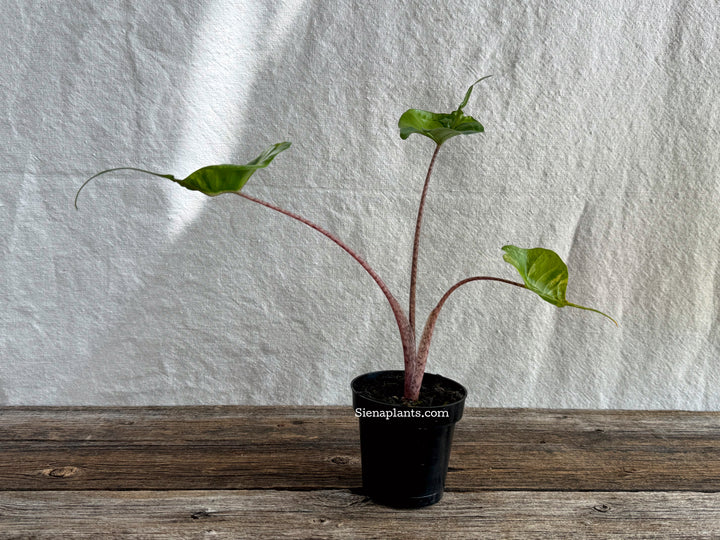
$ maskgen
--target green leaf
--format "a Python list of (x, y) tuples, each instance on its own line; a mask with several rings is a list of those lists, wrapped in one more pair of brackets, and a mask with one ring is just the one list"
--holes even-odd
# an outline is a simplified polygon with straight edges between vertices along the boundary
[(267, 167), (278, 154), (290, 147), (291, 143), (287, 142), (282, 142), (269, 147), (256, 158), (244, 165), (221, 164), (204, 167), (192, 173), (184, 180), (172, 179), (187, 189), (200, 191), (209, 196), (215, 196), (223, 193), (238, 192), (242, 189), (254, 172), (260, 168)]
[(485, 128), (474, 118), (463, 115), (458, 119), (452, 114), (443, 114), (415, 109), (411, 109), (403, 113), (398, 123), (400, 130), (400, 135), (403, 140), (408, 138), (411, 134), (416, 133), (426, 136), (439, 145), (452, 137), (463, 134), (481, 133)]
[(214, 196), (224, 193), (239, 192), (244, 186), (255, 171), (268, 166), (277, 155), (291, 146), (291, 142), (281, 142), (267, 148), (257, 157), (244, 165), (223, 164), (204, 167), (194, 172), (184, 179), (178, 179), (170, 174), (162, 174), (142, 169), (131, 167), (121, 167), (104, 170), (94, 175), (84, 182), (77, 192), (75, 198), (76, 209), (78, 197), (83, 188), (92, 180), (104, 174), (121, 170), (131, 170), (171, 180), (190, 190), (199, 191), (209, 196)]
[(568, 280), (568, 270), (566, 265), (556, 253), (550, 250), (542, 248), (525, 249), (510, 245), (506, 245), (502, 248), (505, 253), (502, 258), (518, 270), (527, 288), (535, 293), (546, 301), (558, 307), (568, 306), (591, 311), (598, 313), (610, 319), (617, 325), (616, 321), (608, 315), (595, 309), (582, 306), (571, 303), (566, 300), (566, 291)]
[(474, 86), (481, 81), (489, 76), (480, 79), (469, 87), (462, 102), (456, 110), (450, 113), (437, 113), (416, 109), (410, 109), (401, 115), (398, 124), (400, 131), (400, 137), (404, 140), (414, 133), (418, 133), (431, 139), (439, 146), (451, 137), (484, 132), (484, 127), (475, 119), (462, 113), (468, 102)]

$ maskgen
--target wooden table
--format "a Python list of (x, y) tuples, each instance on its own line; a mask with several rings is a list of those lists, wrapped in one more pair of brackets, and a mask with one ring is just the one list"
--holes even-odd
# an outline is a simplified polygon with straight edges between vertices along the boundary
[(720, 413), (469, 409), (457, 427), (445, 497), (438, 505), (416, 510), (395, 510), (375, 505), (361, 494), (357, 422), (350, 407), (176, 407), (168, 408), (0, 408), (0, 538), (409, 538), (720, 538)]

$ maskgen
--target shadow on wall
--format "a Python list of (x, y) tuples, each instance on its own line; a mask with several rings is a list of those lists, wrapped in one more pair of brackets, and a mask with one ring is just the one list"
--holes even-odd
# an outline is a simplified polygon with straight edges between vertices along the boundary
[[(253, 152), (259, 141), (238, 149), (238, 141), (243, 141), (245, 136), (245, 120), (248, 110), (263, 106), (268, 101), (247, 91), (254, 86), (256, 78), (267, 76), (266, 67), (273, 54), (287, 47), (287, 40), (293, 23), (302, 11), (305, 0), (291, 0), (277, 4), (271, 21), (263, 21), (257, 10), (239, 8), (237, 2), (226, 0), (215, 0), (209, 4), (207, 12), (198, 26), (190, 64), (187, 119), (173, 163), (175, 176), (182, 177), (208, 163), (210, 157), (213, 163), (232, 162), (238, 150)], [(174, 186), (170, 189), (169, 232), (170, 239), (176, 239), (187, 225), (195, 220), (207, 201), (207, 197), (198, 197)], [(249, 133), (250, 142), (259, 137)]]
[[(347, 366), (328, 366), (328, 347), (344, 330), (337, 312), (356, 315), (350, 326), (373, 325), (379, 345), (371, 345), (369, 354), (380, 358), (390, 356), (384, 344), (396, 344), (392, 321), (379, 293), (374, 304), (352, 291), (336, 291), (337, 302), (324, 306), (325, 285), (316, 279), (319, 271), (358, 279), (361, 290), (376, 290), (355, 263), (322, 238), (283, 217), (228, 196), (214, 199), (162, 182), (168, 202), (168, 245), (138, 259), (139, 287), (127, 290), (105, 327), (109, 330), (94, 339), (86, 363), (76, 372), (81, 374), (55, 397), (60, 402), (87, 404), (158, 404), (280, 401), (318, 394), (316, 388), (305, 388), (312, 378), (321, 381), (347, 371)], [(191, 63), (186, 124), (170, 172), (179, 177), (209, 162), (243, 162), (265, 144), (264, 137), (282, 138), (288, 119), (293, 101), (267, 94), (278, 66), (272, 59), (290, 55), (293, 26), (305, 2), (286, 2), (278, 7), (269, 24), (256, 14), (237, 10), (234, 2), (212, 2), (197, 31)], [(272, 127), (244, 125), (248, 113), (260, 111)], [(328, 325), (335, 339), (312, 322), (319, 317), (331, 319), (340, 326)], [(248, 245), (252, 253), (264, 252), (264, 257), (237, 257), (238, 244)], [(322, 269), (304, 274), (297, 260)], [(338, 201), (315, 202), (315, 208), (339, 207)], [(268, 241), (268, 229), (281, 236), (279, 243)], [(343, 337), (344, 347), (352, 348), (353, 335)], [(312, 88), (311, 74), (298, 84)], [(243, 228), (245, 222), (256, 224), (257, 233)], [(331, 402), (343, 401), (345, 395), (329, 397)], [(127, 208), (127, 220), (133, 219), (132, 208)], [(283, 363), (268, 365), (262, 358)], [(309, 379), (297, 381), (300, 371)], [(123, 251), (121, 244), (109, 249)], [(276, 388), (275, 398), (267, 391)], [(257, 189), (263, 186), (253, 178)]]

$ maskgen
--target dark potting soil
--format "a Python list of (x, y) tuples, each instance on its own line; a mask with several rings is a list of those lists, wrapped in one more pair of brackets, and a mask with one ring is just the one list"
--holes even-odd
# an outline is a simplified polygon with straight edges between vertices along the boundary
[(441, 406), (456, 402), (463, 398), (464, 394), (453, 382), (442, 379), (436, 379), (427, 373), (422, 382), (418, 401), (408, 401), (403, 398), (404, 388), (404, 372), (386, 372), (371, 380), (366, 380), (356, 386), (356, 390), (364, 397), (390, 405), (402, 405), (410, 407), (428, 407)]

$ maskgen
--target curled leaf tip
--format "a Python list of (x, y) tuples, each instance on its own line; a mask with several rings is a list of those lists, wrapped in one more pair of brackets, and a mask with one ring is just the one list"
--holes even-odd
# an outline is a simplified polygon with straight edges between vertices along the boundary
[(133, 167), (118, 167), (104, 170), (95, 174), (86, 180), (80, 187), (76, 193), (74, 201), (74, 205), (76, 210), (78, 210), (78, 202), (79, 194), (87, 184), (96, 178), (102, 175), (116, 171), (127, 170), (133, 171), (160, 177), (165, 178), (172, 180), (176, 180), (173, 175), (166, 174), (162, 174), (146, 170)]
[(492, 75), (488, 75), (480, 78), (470, 85), (462, 102), (459, 106), (456, 112), (462, 113), (462, 110), (467, 104), (471, 95), (475, 85), (484, 80), (492, 77)]
[(616, 327), (620, 327), (618, 323), (614, 318), (607, 314), (599, 310), (583, 306), (571, 303), (567, 303), (568, 306), (597, 313), (607, 318), (614, 323)]
[(479, 79), (474, 82), (472, 86), (473, 86), (480, 82), (484, 80), (492, 77), (494, 75), (490, 74), (485, 76), (479, 78)]

